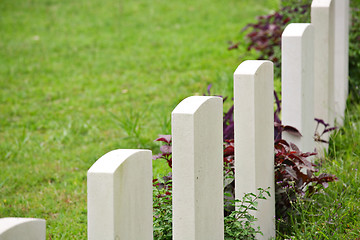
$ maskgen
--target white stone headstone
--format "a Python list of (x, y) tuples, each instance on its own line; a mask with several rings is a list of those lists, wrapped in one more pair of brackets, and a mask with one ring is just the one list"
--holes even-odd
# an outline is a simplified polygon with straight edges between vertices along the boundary
[(284, 139), (297, 145), (302, 152), (313, 152), (315, 147), (314, 140), (315, 123), (314, 118), (314, 37), (313, 25), (306, 23), (292, 23), (286, 27), (282, 35), (282, 110), (282, 124), (294, 127), (300, 131), (302, 137), (297, 136), (288, 132), (283, 132)]
[[(311, 22), (314, 27), (314, 117), (324, 121), (331, 126), (334, 126), (335, 120), (335, 97), (334, 68), (334, 53), (335, 49), (334, 45), (335, 37), (334, 33), (335, 29), (334, 10), (334, 0), (313, 0), (311, 7)], [(320, 142), (315, 142), (316, 149), (320, 157), (324, 157), (324, 152), (327, 151), (328, 144)], [(330, 131), (321, 136), (322, 140), (328, 141), (330, 136)], [(321, 134), (325, 126), (319, 125), (317, 132)]]
[(335, 0), (335, 51), (334, 66), (335, 100), (335, 106), (336, 122), (340, 125), (342, 125), (345, 112), (347, 98), (348, 96), (348, 76), (349, 66), (348, 68), (349, 60), (349, 25), (350, 13), (349, 0)]
[(14, 218), (10, 217), (8, 218), (0, 218), (0, 240), (46, 240), (46, 221), (42, 219), (28, 218)]
[(334, 124), (335, 110), (334, 89), (334, 27), (335, 23), (334, 18), (334, 0), (313, 0), (311, 7), (311, 22), (314, 27), (314, 95), (314, 114), (315, 118), (319, 118), (332, 125)]
[(235, 197), (240, 200), (247, 193), (257, 193), (258, 188), (270, 188), (271, 197), (266, 200), (260, 200), (255, 216), (258, 220), (255, 225), (260, 226), (261, 230), (264, 235), (258, 235), (256, 239), (268, 239), (275, 236), (275, 213), (274, 158), (274, 109), (273, 86), (273, 63), (269, 61), (249, 60), (239, 65), (234, 74), (234, 107), (235, 137)]
[(153, 240), (153, 234), (152, 190), (152, 155), (150, 150), (136, 150), (120, 149), (109, 152), (96, 161), (88, 171), (87, 175), (88, 199), (88, 240), (110, 239), (119, 240), (125, 239), (128, 240)]
[(222, 99), (217, 97), (194, 96), (185, 99), (172, 111), (172, 144), (173, 172), (173, 240), (220, 240), (224, 238), (224, 230), (223, 179), (223, 131), (222, 118), (223, 114)]

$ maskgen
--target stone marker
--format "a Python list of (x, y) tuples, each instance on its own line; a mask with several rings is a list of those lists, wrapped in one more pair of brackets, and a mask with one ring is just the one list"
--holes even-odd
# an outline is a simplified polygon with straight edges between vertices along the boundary
[(257, 193), (258, 188), (270, 188), (271, 197), (266, 200), (259, 200), (258, 210), (254, 213), (256, 218), (259, 218), (255, 225), (260, 227), (264, 235), (258, 235), (256, 239), (268, 239), (275, 236), (275, 216), (274, 171), (274, 114), (273, 83), (273, 64), (269, 61), (250, 60), (246, 61), (239, 65), (234, 74), (234, 111), (235, 133), (235, 195), (237, 199), (242, 199), (245, 193)]
[(172, 111), (172, 146), (173, 168), (173, 240), (220, 240), (224, 239), (224, 224), (223, 220), (224, 216), (223, 193), (223, 159), (222, 118), (223, 116), (222, 99), (218, 97), (194, 96), (185, 99)]
[(153, 240), (153, 234), (152, 192), (152, 158), (151, 151), (147, 150), (133, 150), (122, 149), (109, 152), (96, 161), (89, 170), (87, 175), (88, 197), (88, 239), (91, 240), (109, 239), (113, 240)]
[(0, 240), (46, 240), (46, 221), (42, 219), (28, 218), (14, 218), (8, 217), (10, 218), (0, 218)]
[(314, 99), (314, 33), (312, 24), (302, 23), (293, 23), (286, 27), (282, 35), (282, 110), (282, 125), (289, 125), (298, 129), (303, 137), (296, 136), (287, 132), (283, 132), (283, 138), (289, 142), (296, 144), (302, 152), (314, 152), (315, 145), (313, 139), (315, 127), (313, 103)]
[(334, 124), (335, 109), (334, 90), (334, 73), (333, 69), (334, 65), (334, 0), (313, 0), (311, 7), (311, 22), (314, 27), (314, 95), (314, 114), (315, 118), (319, 118), (332, 125)]
[[(335, 100), (334, 67), (334, 23), (335, 25), (334, 16), (334, 0), (313, 0), (311, 7), (311, 22), (314, 27), (314, 117), (323, 120), (331, 126), (334, 126), (335, 118)], [(327, 151), (328, 144), (319, 142), (315, 142), (316, 149), (320, 157), (324, 157), (324, 152)], [(322, 140), (329, 141), (330, 131), (322, 136)], [(320, 133), (324, 130), (323, 126), (320, 126), (317, 132)]]
[(348, 68), (349, 60), (349, 24), (350, 15), (349, 0), (335, 0), (335, 45), (334, 70), (335, 92), (335, 106), (336, 122), (340, 125), (342, 125), (345, 112), (347, 98), (348, 96), (348, 76), (349, 66)]

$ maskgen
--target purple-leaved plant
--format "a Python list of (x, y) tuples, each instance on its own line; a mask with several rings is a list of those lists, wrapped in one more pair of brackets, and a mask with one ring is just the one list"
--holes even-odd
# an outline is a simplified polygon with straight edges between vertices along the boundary
[[(296, 128), (286, 125), (282, 125), (279, 115), (281, 111), (281, 103), (275, 91), (274, 94), (277, 108), (274, 113), (274, 162), (276, 190), (275, 192), (276, 204), (276, 218), (286, 218), (288, 210), (290, 210), (293, 202), (299, 198), (307, 197), (318, 191), (323, 187), (326, 188), (329, 182), (337, 180), (336, 176), (324, 173), (316, 176), (318, 171), (317, 166), (306, 158), (316, 155), (316, 153), (304, 153), (300, 151), (296, 145), (283, 140), (281, 136), (284, 131), (300, 136), (302, 135)], [(234, 199), (234, 191), (235, 187), (234, 178), (234, 152), (235, 148), (234, 141), (234, 121), (233, 116), (234, 106), (232, 105), (224, 115), (223, 120), (223, 130), (224, 150), (223, 155), (224, 169), (225, 215), (229, 215), (234, 209), (226, 204)], [(160, 135), (155, 141), (163, 142), (158, 155), (153, 156), (153, 160), (160, 159), (166, 160), (170, 168), (172, 168), (172, 160), (171, 135)], [(322, 134), (316, 134), (320, 136), (314, 138), (323, 142), (321, 136), (325, 133), (337, 128), (331, 128), (328, 124), (321, 120), (315, 119), (319, 125), (325, 125)], [(211, 85), (207, 87), (207, 94), (210, 95)], [(173, 184), (170, 180), (167, 184)]]

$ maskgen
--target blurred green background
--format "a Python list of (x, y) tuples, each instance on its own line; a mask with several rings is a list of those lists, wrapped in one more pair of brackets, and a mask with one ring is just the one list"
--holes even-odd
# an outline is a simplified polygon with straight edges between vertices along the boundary
[[(132, 1), (94, 0), (1, 0), (0, 5), (0, 217), (36, 217), (47, 219), (47, 234), (49, 239), (86, 239), (86, 172), (97, 159), (109, 151), (121, 148), (148, 148), (158, 152), (158, 145), (153, 141), (159, 134), (170, 134), (170, 113), (181, 100), (190, 95), (203, 95), (208, 84), (213, 83), (212, 93), (227, 96), (232, 96), (232, 75), (237, 66), (252, 55), (241, 56), (245, 46), (240, 45), (240, 51), (227, 51), (228, 41), (237, 38), (242, 27), (255, 20), (255, 16), (269, 13), (280, 5), (277, 0), (239, 1), (197, 0), (193, 1), (137, 0)], [(166, 164), (154, 164), (154, 175), (158, 176), (169, 171)]]

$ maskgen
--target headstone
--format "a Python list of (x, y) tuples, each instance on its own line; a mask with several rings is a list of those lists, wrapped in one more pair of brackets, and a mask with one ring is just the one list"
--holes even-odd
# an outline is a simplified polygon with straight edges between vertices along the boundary
[(46, 221), (42, 219), (30, 218), (14, 218), (10, 217), (8, 218), (0, 218), (0, 240), (46, 240)]
[(173, 239), (176, 240), (206, 240), (219, 240), (224, 239), (224, 216), (223, 193), (223, 168), (222, 109), (222, 99), (218, 97), (194, 96), (185, 99), (172, 111), (172, 147), (173, 169)]
[(292, 126), (299, 130), (303, 137), (300, 137), (289, 132), (283, 132), (282, 135), (284, 139), (297, 145), (302, 152), (314, 152), (315, 145), (314, 140), (315, 123), (314, 118), (314, 108), (313, 104), (314, 100), (314, 37), (313, 25), (306, 23), (293, 23), (286, 27), (282, 35), (282, 110), (282, 124)]
[(345, 112), (347, 98), (348, 96), (348, 78), (349, 50), (349, 25), (350, 13), (349, 0), (335, 0), (335, 48), (334, 69), (335, 91), (335, 106), (336, 122), (340, 125), (342, 125)]
[(270, 61), (248, 60), (239, 65), (234, 74), (234, 107), (235, 137), (235, 197), (240, 200), (247, 193), (257, 193), (258, 188), (270, 188), (271, 197), (266, 200), (259, 200), (258, 210), (254, 213), (256, 218), (259, 218), (255, 225), (260, 226), (261, 230), (264, 235), (258, 235), (256, 239), (268, 239), (275, 236), (275, 196), (274, 192), (275, 188), (274, 183), (274, 127), (273, 70), (273, 65)]
[(334, 124), (335, 109), (334, 90), (334, 70), (333, 72), (334, 63), (334, 0), (313, 0), (311, 7), (311, 22), (314, 27), (314, 95), (314, 116), (332, 125)]
[(87, 177), (88, 197), (88, 240), (111, 239), (120, 240), (124, 239), (129, 240), (153, 240), (153, 234), (152, 190), (152, 158), (151, 151), (147, 150), (134, 150), (120, 149), (109, 152), (96, 161), (88, 171)]

